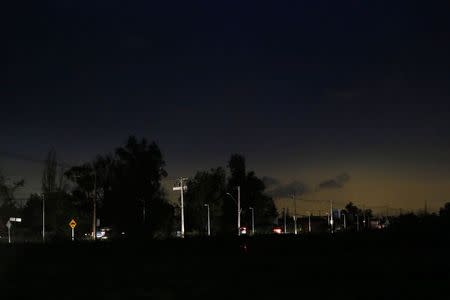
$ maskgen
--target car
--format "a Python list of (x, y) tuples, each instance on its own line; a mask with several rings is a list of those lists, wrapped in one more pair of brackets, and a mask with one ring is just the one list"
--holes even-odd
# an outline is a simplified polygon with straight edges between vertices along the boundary
[(283, 232), (283, 231), (282, 227), (278, 226), (277, 226), (273, 228), (272, 231), (273, 233), (278, 234), (282, 234)]
[(104, 240), (109, 239), (111, 236), (111, 228), (107, 227), (103, 227), (105, 228), (99, 228), (101, 229), (97, 230), (96, 237), (97, 239)]
[(243, 226), (241, 227), (240, 228), (240, 234), (242, 235), (246, 235), (247, 233), (247, 227)]

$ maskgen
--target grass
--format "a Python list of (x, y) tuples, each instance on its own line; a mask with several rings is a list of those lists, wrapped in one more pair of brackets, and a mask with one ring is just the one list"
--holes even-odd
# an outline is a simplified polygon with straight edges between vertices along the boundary
[(366, 233), (357, 235), (277, 236), (201, 239), (80, 243), (26, 244), (0, 245), (0, 273), (2, 285), (1, 296), (24, 296), (72, 299), (84, 299), (88, 296), (97, 299), (118, 299), (136, 297), (159, 299), (201, 298), (265, 298), (280, 299), (284, 296), (299, 298), (307, 297), (317, 299), (405, 299), (432, 298), (448, 295), (450, 279), (450, 245), (448, 237), (430, 235), (422, 236), (379, 233)]

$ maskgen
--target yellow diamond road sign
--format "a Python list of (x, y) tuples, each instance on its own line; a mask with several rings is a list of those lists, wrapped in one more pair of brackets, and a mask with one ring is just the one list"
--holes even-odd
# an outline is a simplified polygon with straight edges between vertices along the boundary
[(69, 225), (73, 230), (75, 228), (77, 224), (75, 220), (73, 219), (72, 219), (69, 224)]

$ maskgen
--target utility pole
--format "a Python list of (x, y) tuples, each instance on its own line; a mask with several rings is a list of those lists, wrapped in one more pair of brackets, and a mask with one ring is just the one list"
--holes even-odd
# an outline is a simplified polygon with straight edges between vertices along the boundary
[(286, 221), (286, 208), (283, 209), (284, 219), (284, 234), (288, 233), (287, 232)]
[(181, 202), (181, 207), (180, 205), (181, 211), (181, 236), (183, 239), (185, 234), (184, 217), (184, 189), (185, 191), (187, 187), (184, 185), (183, 181), (187, 180), (187, 178), (180, 177), (179, 179), (180, 185), (179, 187), (174, 187), (173, 190), (176, 191), (180, 190)]
[(204, 204), (204, 205), (207, 209), (207, 235), (210, 236), (210, 209), (208, 204)]
[(43, 193), (42, 196), (42, 239), (44, 243), (45, 241), (45, 193)]
[(255, 229), (254, 218), (254, 208), (252, 207), (248, 208), (251, 210), (251, 214), (252, 228), (252, 235), (256, 234), (255, 233)]

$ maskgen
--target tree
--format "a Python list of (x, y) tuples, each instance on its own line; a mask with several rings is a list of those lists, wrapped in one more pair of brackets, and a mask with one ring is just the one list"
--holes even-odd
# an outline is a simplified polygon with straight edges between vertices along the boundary
[[(127, 230), (139, 228), (144, 228), (153, 232), (163, 230), (158, 223), (150, 220), (153, 218), (162, 218), (166, 219), (169, 216), (162, 214), (170, 214), (170, 208), (164, 198), (160, 181), (168, 175), (164, 168), (165, 164), (162, 153), (156, 143), (148, 143), (146, 139), (138, 140), (132, 135), (123, 147), (119, 147), (116, 151), (117, 161), (117, 165), (115, 169), (115, 180), (113, 185), (114, 197), (109, 201), (105, 201), (105, 211), (114, 223)], [(123, 199), (126, 199), (126, 203), (123, 203)]]
[(360, 209), (355, 205), (351, 202), (349, 202), (345, 207), (346, 212), (350, 215), (353, 216), (354, 216), (360, 213)]
[[(231, 175), (228, 180), (228, 192), (236, 195), (236, 187), (240, 185), (241, 195), (241, 207), (242, 211), (241, 216), (241, 224), (250, 227), (251, 217), (250, 207), (254, 207), (255, 226), (260, 227), (271, 227), (277, 216), (276, 208), (272, 198), (265, 194), (265, 185), (263, 181), (256, 176), (254, 172), (247, 172), (245, 158), (241, 155), (237, 154), (233, 154), (228, 162), (228, 166)], [(236, 203), (234, 203), (230, 200), (224, 202), (223, 223), (225, 230), (232, 231), (236, 229)]]
[(23, 209), (23, 219), (27, 224), (27, 228), (30, 236), (34, 235), (37, 237), (38, 233), (40, 233), (42, 228), (42, 196), (37, 194), (31, 194), (27, 201), (25, 206)]
[(42, 178), (42, 192), (46, 195), (53, 193), (57, 191), (56, 179), (57, 173), (57, 166), (56, 153), (54, 149), (51, 149), (48, 153), (45, 163), (45, 165)]
[(73, 197), (66, 192), (64, 186), (63, 173), (59, 174), (60, 178), (58, 180), (58, 163), (56, 157), (56, 153), (54, 149), (50, 149), (47, 155), (42, 176), (42, 195), (35, 194), (31, 194), (23, 210), (24, 218), (27, 223), (27, 228), (31, 228), (30, 234), (37, 236), (42, 225), (42, 205), (45, 200), (45, 227), (47, 232), (47, 236), (51, 237), (58, 236), (67, 236), (69, 232), (67, 225), (71, 218), (77, 216), (76, 209), (73, 202)]
[(439, 215), (440, 217), (450, 219), (450, 202), (448, 202), (444, 204), (444, 207), (440, 208), (439, 213)]
[(13, 216), (17, 216), (19, 211), (15, 201), (15, 197), (14, 195), (16, 191), (24, 186), (24, 180), (21, 180), (10, 183), (8, 183), (6, 178), (0, 173), (0, 226), (4, 227), (8, 219)]
[(84, 222), (79, 224), (88, 232), (92, 231), (92, 222), (94, 206), (94, 200), (96, 205), (96, 218), (100, 220), (103, 224), (105, 214), (102, 212), (104, 204), (106, 198), (110, 197), (113, 183), (114, 169), (117, 163), (111, 155), (98, 155), (92, 162), (73, 167), (66, 172), (65, 175), (70, 181), (76, 183), (72, 190), (72, 194), (74, 197), (73, 201), (78, 210), (79, 216)]
[(116, 233), (124, 231), (128, 235), (132, 234), (136, 235), (143, 233), (147, 236), (158, 234), (168, 234), (172, 230), (173, 208), (167, 201), (161, 186), (161, 180), (167, 176), (165, 169), (165, 162), (161, 151), (156, 143), (149, 143), (144, 138), (138, 141), (135, 136), (130, 136), (124, 146), (116, 148), (114, 157), (110, 155), (102, 156), (97, 156), (93, 162), (71, 168), (65, 175), (76, 184), (72, 192), (80, 201), (80, 205), (85, 208), (88, 213), (91, 209), (93, 199), (97, 199), (97, 214), (101, 219), (103, 224), (109, 225), (115, 228)]
[(206, 232), (207, 216), (207, 212), (205, 204), (209, 205), (211, 220), (211, 230), (213, 234), (221, 231), (220, 225), (220, 221), (222, 217), (223, 202), (226, 194), (226, 177), (225, 170), (220, 167), (208, 171), (203, 171), (197, 172), (193, 179), (189, 180), (187, 186), (187, 190), (185, 194), (185, 207), (186, 225), (189, 231)]

